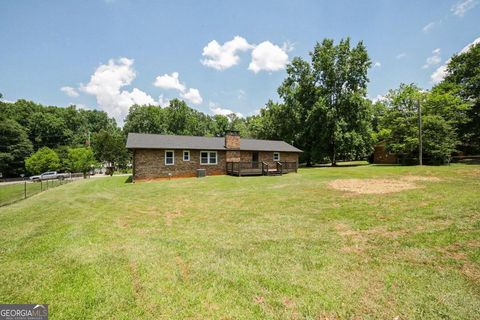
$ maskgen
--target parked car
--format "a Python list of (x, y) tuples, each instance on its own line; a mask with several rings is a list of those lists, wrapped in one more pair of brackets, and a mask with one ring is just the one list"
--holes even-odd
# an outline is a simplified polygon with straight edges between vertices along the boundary
[(50, 180), (56, 179), (61, 180), (62, 180), (69, 177), (71, 175), (67, 173), (47, 172), (46, 172), (39, 175), (31, 176), (29, 179), (33, 181)]

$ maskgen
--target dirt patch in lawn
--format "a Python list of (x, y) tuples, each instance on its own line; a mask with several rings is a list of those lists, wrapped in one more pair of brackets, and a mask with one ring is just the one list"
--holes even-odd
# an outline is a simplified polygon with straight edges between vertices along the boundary
[(167, 226), (171, 226), (173, 224), (173, 220), (183, 215), (183, 213), (182, 211), (177, 209), (178, 210), (171, 211), (167, 211), (165, 214), (165, 223)]
[(404, 190), (414, 189), (419, 187), (415, 183), (406, 181), (389, 179), (340, 179), (329, 182), (328, 186), (334, 189), (344, 191), (356, 193), (361, 194), (384, 194), (403, 191)]
[(419, 188), (422, 186), (414, 182), (437, 182), (442, 180), (436, 177), (418, 176), (406, 176), (399, 179), (340, 179), (334, 180), (328, 183), (328, 186), (334, 189), (349, 192), (360, 194), (385, 194), (404, 191), (405, 190)]
[(415, 182), (419, 181), (422, 182), (437, 182), (441, 181), (441, 179), (437, 177), (429, 176), (420, 176), (408, 175), (410, 176), (405, 176), (401, 178), (402, 181)]

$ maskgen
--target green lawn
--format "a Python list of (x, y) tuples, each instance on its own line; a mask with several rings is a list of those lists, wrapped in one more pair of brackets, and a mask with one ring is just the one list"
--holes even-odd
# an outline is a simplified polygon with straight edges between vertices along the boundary
[(35, 182), (27, 182), (25, 187), (25, 183), (7, 184), (0, 184), (0, 206), (6, 205), (26, 198), (25, 197), (30, 197), (42, 191), (59, 186), (68, 182), (69, 181), (53, 180), (47, 180), (49, 181)]
[[(272, 177), (236, 177), (222, 176), (131, 184), (123, 177), (84, 180), (61, 186), (0, 209), (0, 303), (49, 303), (51, 319), (139, 319), (334, 319), (338, 318), (423, 319), (480, 319), (480, 166), (453, 165), (446, 167), (418, 167), (372, 166), (302, 169), (296, 174)], [(358, 194), (334, 190), (327, 184), (333, 180), (347, 178), (378, 178), (395, 180), (406, 175), (437, 177), (440, 181), (415, 181), (419, 188), (388, 194)]]

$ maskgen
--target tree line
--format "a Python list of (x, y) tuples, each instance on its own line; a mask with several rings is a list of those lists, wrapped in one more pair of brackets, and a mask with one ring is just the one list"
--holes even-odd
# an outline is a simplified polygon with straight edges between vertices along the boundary
[[(419, 149), (418, 121), (419, 107), (422, 115), (424, 153), (431, 163), (444, 164), (454, 152), (479, 154), (480, 147), (480, 44), (473, 45), (468, 51), (453, 56), (448, 62), (445, 79), (430, 90), (423, 90), (414, 84), (401, 84), (398, 88), (392, 89), (381, 99), (374, 102), (367, 97), (368, 73), (371, 63), (366, 47), (361, 41), (353, 46), (348, 38), (336, 44), (329, 38), (315, 45), (308, 60), (296, 56), (287, 67), (285, 79), (277, 90), (281, 100), (267, 102), (258, 115), (242, 118), (232, 114), (211, 116), (189, 107), (184, 101), (172, 99), (167, 107), (133, 105), (130, 109), (123, 128), (118, 127), (115, 120), (102, 111), (77, 109), (74, 105), (66, 108), (46, 106), (23, 100), (12, 103), (0, 102), (0, 172), (7, 176), (51, 170), (74, 170), (79, 168), (68, 154), (84, 152), (89, 166), (101, 162), (123, 168), (131, 159), (124, 146), (128, 132), (206, 136), (222, 136), (226, 130), (235, 129), (244, 137), (284, 140), (304, 150), (300, 160), (308, 165), (329, 161), (334, 165), (340, 160), (362, 159), (371, 155), (375, 144), (382, 141), (388, 150), (405, 159), (415, 159)], [(43, 161), (44, 166), (31, 166), (42, 161), (30, 159), (37, 152), (54, 157), (56, 161)], [(54, 153), (59, 157), (57, 162)]]

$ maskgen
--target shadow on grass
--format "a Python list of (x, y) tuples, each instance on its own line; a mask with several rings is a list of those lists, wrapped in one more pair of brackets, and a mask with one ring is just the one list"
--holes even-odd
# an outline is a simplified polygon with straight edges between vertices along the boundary
[(128, 176), (124, 183), (132, 183), (133, 181), (132, 175)]
[(299, 166), (301, 167), (299, 168), (305, 169), (324, 168), (334, 168), (351, 167), (355, 167), (366, 166), (371, 165), (371, 164), (365, 161), (351, 161), (347, 162), (338, 162), (336, 166), (332, 166), (332, 164), (330, 163), (318, 164), (308, 167), (304, 164)]

